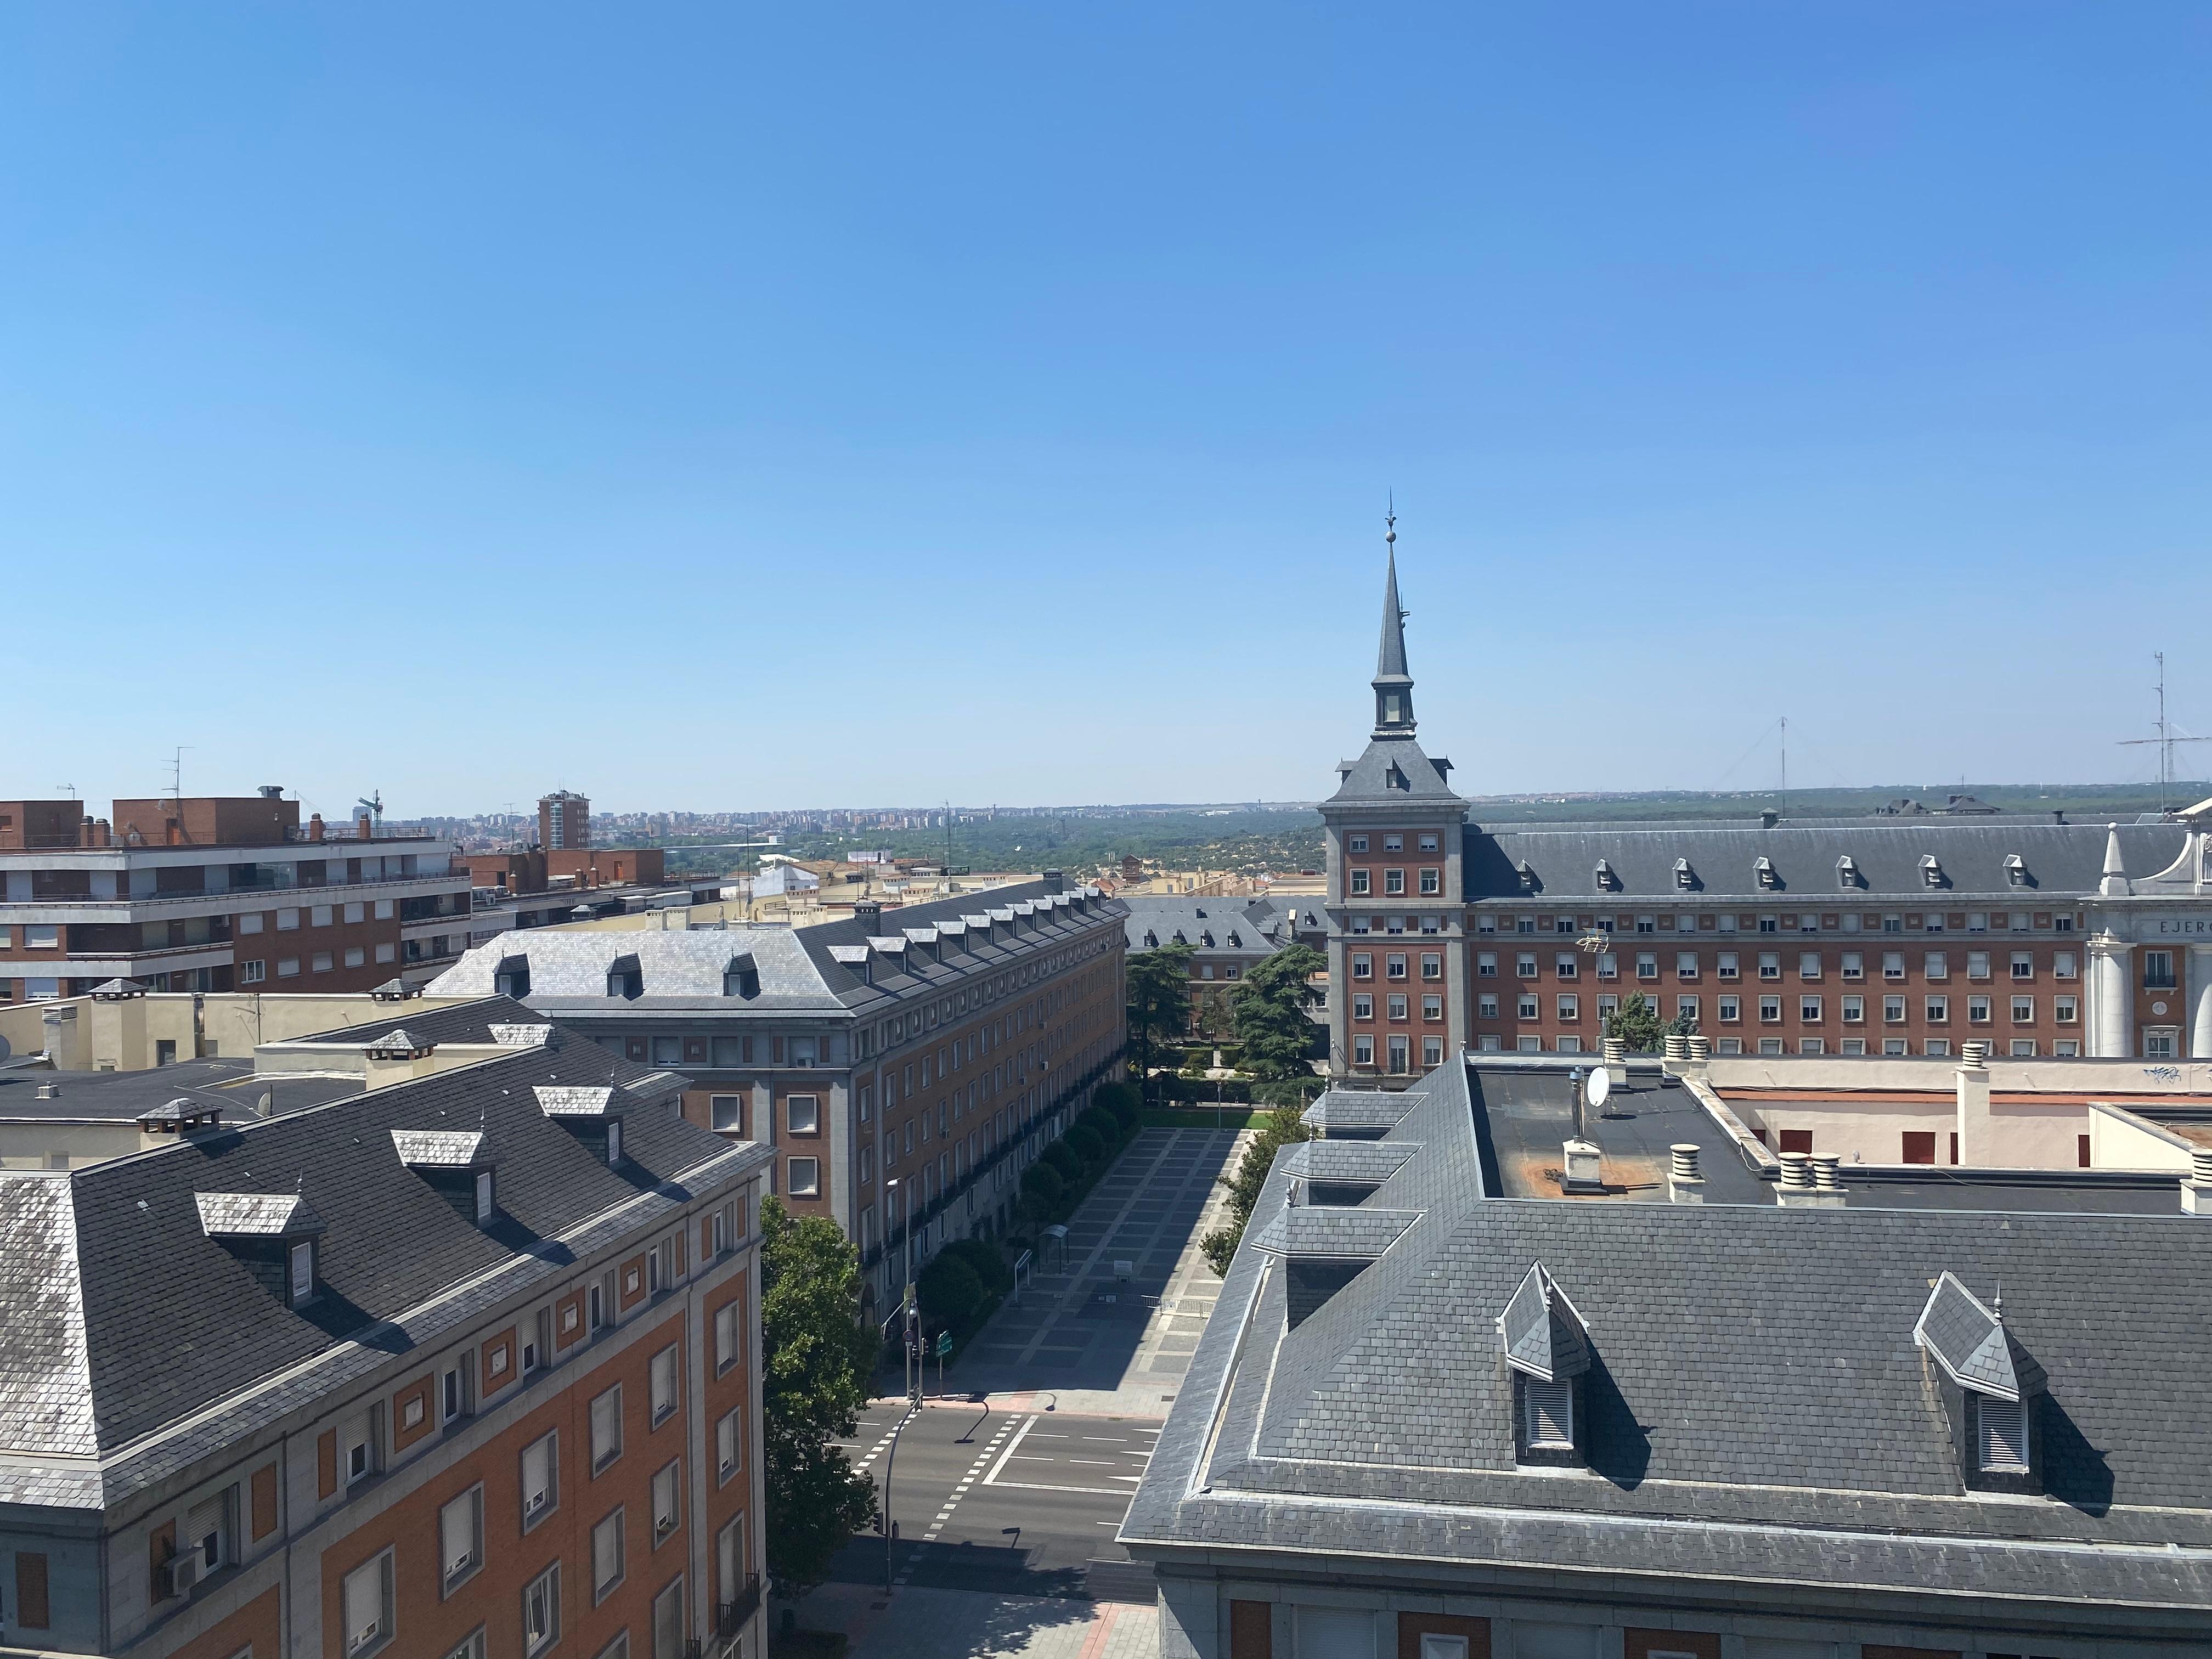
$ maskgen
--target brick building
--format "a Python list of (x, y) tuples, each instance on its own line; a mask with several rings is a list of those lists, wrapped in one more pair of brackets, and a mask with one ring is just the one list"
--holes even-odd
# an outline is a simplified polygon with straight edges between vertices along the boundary
[(896, 1295), (898, 1263), (886, 1246), (903, 1239), (909, 1198), (885, 1199), (889, 1179), (910, 1198), (918, 1261), (951, 1238), (988, 1233), (1005, 1224), (1019, 1173), (1087, 1103), (1097, 1082), (1117, 1075), (1125, 1034), (1123, 905), (1091, 888), (1069, 888), (1058, 874), (981, 894), (887, 910), (873, 901), (855, 906), (855, 915), (804, 928), (738, 927), (689, 930), (512, 933), (474, 950), (428, 988), (440, 996), (509, 994), (637, 1062), (679, 1068), (689, 1080), (684, 1109), (694, 1122), (721, 1133), (773, 1144), (778, 1155), (771, 1181), (796, 1213), (834, 1218), (861, 1248), (866, 1296), (886, 1305)]
[(541, 799), (538, 803), (538, 845), (548, 852), (586, 850), (591, 847), (590, 803), (586, 797), (562, 789)]
[[(0, 1172), (0, 1326), (9, 1333), (0, 1393), (0, 1608), (9, 1644), (47, 1651), (165, 1655), (538, 1656), (552, 1650), (656, 1659), (763, 1652), (757, 1577), (763, 1558), (757, 1201), (767, 1150), (709, 1135), (681, 1117), (678, 1080), (543, 1027), (505, 1054), (258, 1121), (181, 1129), (167, 1146), (64, 1172)], [(389, 1067), (428, 1045), (398, 1036), (372, 1058)]]
[(1418, 743), (1393, 556), (1388, 575), (1371, 738), (1322, 808), (1328, 849), (1334, 1074), (1409, 1079), (1458, 1050), (1588, 1052), (1599, 1048), (1605, 1013), (1638, 991), (1664, 1019), (1692, 1018), (1720, 1054), (1942, 1056), (1972, 1038), (2008, 1056), (2135, 1055), (2153, 1060), (2212, 1055), (2212, 894), (2206, 891), (2212, 805), (2165, 819), (2108, 826), (1988, 811), (1715, 823), (1617, 823), (1481, 827), (1448, 782), (1450, 762), (1427, 757)]
[(114, 801), (112, 819), (88, 818), (76, 801), (0, 801), (0, 1001), (74, 996), (118, 977), (153, 991), (365, 991), (399, 975), (411, 962), (417, 981), (450, 963), (467, 947), (470, 878), (443, 838), (377, 831), (366, 817), (345, 830), (300, 821), (299, 804), (271, 787), (253, 797)]
[(1137, 895), (1123, 894), (1119, 900), (1127, 909), (1125, 928), (1127, 951), (1133, 955), (1176, 943), (1191, 946), (1188, 988), (1191, 1008), (1190, 1030), (1224, 1037), (1231, 1032), (1231, 1000), (1244, 975), (1277, 951), (1296, 942), (1325, 949), (1327, 918), (1316, 902), (1297, 899)]

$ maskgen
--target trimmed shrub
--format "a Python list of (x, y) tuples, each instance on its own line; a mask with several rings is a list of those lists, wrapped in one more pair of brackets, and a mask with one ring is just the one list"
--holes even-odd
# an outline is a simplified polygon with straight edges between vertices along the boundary
[(1073, 1186), (1083, 1178), (1085, 1172), (1084, 1161), (1067, 1144), (1064, 1137), (1048, 1146), (1040, 1157), (1039, 1164), (1054, 1170), (1060, 1176), (1065, 1185)]
[(940, 1254), (944, 1256), (953, 1256), (967, 1264), (977, 1277), (986, 1295), (1002, 1294), (1013, 1287), (1012, 1268), (1006, 1262), (1002, 1253), (994, 1244), (972, 1237), (950, 1243)]
[(1125, 1132), (1120, 1121), (1113, 1114), (1094, 1105), (1076, 1119), (1076, 1127), (1087, 1128), (1110, 1149), (1118, 1147), (1125, 1137)]
[(1130, 1084), (1109, 1082), (1098, 1085), (1093, 1091), (1094, 1108), (1103, 1109), (1122, 1124), (1125, 1134), (1138, 1127), (1139, 1115), (1142, 1109), (1142, 1097), (1139, 1090)]
[(1088, 1166), (1096, 1166), (1104, 1164), (1109, 1153), (1109, 1144), (1089, 1125), (1079, 1122), (1069, 1129), (1062, 1142)]
[(973, 1313), (984, 1297), (984, 1285), (971, 1265), (949, 1249), (939, 1254), (918, 1275), (915, 1285), (922, 1309), (931, 1319), (943, 1324), (957, 1326)]
[(1042, 1211), (1048, 1211), (1059, 1203), (1064, 1195), (1067, 1183), (1060, 1172), (1048, 1161), (1041, 1161), (1033, 1164), (1023, 1173), (1020, 1184), (1023, 1194)]

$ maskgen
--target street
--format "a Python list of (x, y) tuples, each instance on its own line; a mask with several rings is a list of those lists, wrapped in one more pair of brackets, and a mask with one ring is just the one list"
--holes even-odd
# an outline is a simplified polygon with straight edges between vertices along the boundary
[[(1115, 1535), (1150, 1454), (1159, 1424), (1121, 1418), (1066, 1415), (1058, 1412), (933, 1404), (916, 1413), (901, 1434), (896, 1462), (890, 1458), (890, 1431), (908, 1414), (895, 1402), (884, 1402), (868, 1413), (855, 1440), (841, 1443), (881, 1486), (890, 1474), (890, 1513), (899, 1522), (900, 1538), (890, 1552), (892, 1583), (1011, 1595), (1150, 1600), (1149, 1574), (1131, 1567)], [(839, 1583), (883, 1584), (885, 1569), (884, 1541), (865, 1534), (841, 1551), (832, 1575)]]

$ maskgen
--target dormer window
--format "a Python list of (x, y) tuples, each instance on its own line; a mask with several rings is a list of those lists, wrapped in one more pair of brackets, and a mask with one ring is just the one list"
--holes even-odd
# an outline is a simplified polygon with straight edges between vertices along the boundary
[(527, 955), (516, 954), (501, 957), (495, 974), (495, 991), (496, 994), (519, 1000), (527, 998), (531, 991), (531, 978)]
[(1853, 858), (1848, 854), (1838, 856), (1836, 868), (1839, 889), (1850, 890), (1861, 887), (1863, 884), (1863, 878)]
[(2004, 1322), (2002, 1295), (1985, 1304), (1948, 1271), (1939, 1277), (1911, 1335), (1941, 1375), (1936, 1380), (1962, 1464), (1960, 1473), (1968, 1488), (2029, 1493), (2040, 1489), (2034, 1403), (2046, 1388), (2044, 1370), (2012, 1337)]
[(2027, 872), (2021, 854), (2009, 854), (2004, 857), (2003, 865), (2008, 886), (2023, 887), (2030, 884)]
[(757, 963), (750, 952), (734, 955), (726, 964), (723, 977), (723, 993), (725, 996), (750, 1000), (759, 995), (760, 981)]
[(194, 1198), (205, 1237), (221, 1243), (270, 1292), (295, 1309), (316, 1299), (319, 1243), (325, 1224), (301, 1191), (290, 1193), (195, 1193)]
[(1924, 886), (1931, 888), (1941, 888), (1946, 884), (1943, 871), (1936, 857), (1931, 854), (1923, 855), (1918, 862)]
[(1517, 867), (1517, 873), (1519, 884), (1522, 891), (1536, 891), (1539, 885), (1537, 874), (1531, 864), (1523, 860)]
[(1394, 761), (1387, 770), (1385, 780), (1386, 787), (1395, 791), (1407, 791), (1409, 787), (1408, 777)]
[(481, 1170), (476, 1173), (474, 1182), (474, 1202), (475, 1218), (478, 1226), (489, 1224), (493, 1218), (495, 1208), (495, 1192), (494, 1173), (489, 1170)]
[(1158, 948), (1159, 941), (1156, 931), (1148, 928), (1144, 937), (1144, 944), (1146, 949)]
[(606, 1160), (610, 1167), (618, 1165), (623, 1160), (623, 1122), (618, 1117), (608, 1120), (606, 1130)]
[(641, 997), (643, 989), (641, 965), (639, 957), (633, 953), (615, 958), (608, 969), (606, 994), (610, 997), (633, 1000)]
[(1692, 867), (1686, 857), (1678, 857), (1672, 867), (1677, 890), (1690, 890), (1698, 887), (1698, 878)]
[(293, 1308), (303, 1307), (313, 1299), (315, 1279), (315, 1246), (312, 1240), (302, 1240), (293, 1244), (289, 1249), (288, 1299)]
[(1597, 862), (1595, 872), (1595, 881), (1597, 890), (1611, 892), (1621, 890), (1621, 883), (1608, 860), (1601, 858)]
[(1560, 1465), (1586, 1462), (1586, 1449), (1578, 1437), (1578, 1392), (1591, 1360), (1588, 1331), (1577, 1310), (1540, 1262), (1530, 1267), (1496, 1322), (1512, 1385), (1513, 1419), (1517, 1460), (1525, 1463)]
[(399, 1162), (443, 1197), (462, 1218), (481, 1226), (489, 1224), (495, 1214), (495, 1163), (483, 1132), (395, 1129), (390, 1133)]
[(1778, 890), (1782, 883), (1770, 857), (1761, 855), (1754, 859), (1754, 873), (1758, 886), (1763, 890)]

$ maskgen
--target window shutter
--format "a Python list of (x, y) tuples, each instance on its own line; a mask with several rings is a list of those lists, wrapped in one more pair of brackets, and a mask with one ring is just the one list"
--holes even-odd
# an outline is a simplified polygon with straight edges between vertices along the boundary
[(1545, 1382), (1532, 1377), (1524, 1381), (1527, 1442), (1532, 1446), (1565, 1447), (1572, 1445), (1571, 1383), (1564, 1382)]
[(356, 1650), (380, 1635), (383, 1609), (382, 1563), (380, 1559), (356, 1571), (346, 1577), (343, 1587), (343, 1611), (348, 1651)]
[(2023, 1473), (2028, 1470), (2025, 1403), (2005, 1401), (1984, 1395), (1977, 1399), (1980, 1467), (1984, 1471)]
[(445, 1577), (449, 1581), (474, 1565), (475, 1530), (473, 1506), (465, 1496), (447, 1505), (441, 1511), (440, 1522), (441, 1553)]

